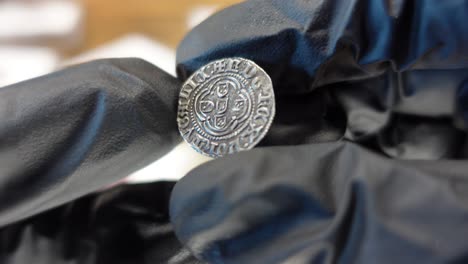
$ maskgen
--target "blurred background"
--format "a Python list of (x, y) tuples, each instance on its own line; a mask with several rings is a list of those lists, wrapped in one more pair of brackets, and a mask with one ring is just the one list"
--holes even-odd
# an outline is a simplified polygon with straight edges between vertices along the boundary
[[(146, 60), (175, 75), (175, 48), (189, 30), (215, 12), (228, 6), (242, 1), (239, 0), (69, 0), (0, 0), (0, 87), (42, 75), (73, 64), (101, 58), (124, 57), (138, 57)], [(164, 158), (128, 178), (126, 182), (139, 182), (181, 178), (188, 170), (209, 159), (197, 154), (183, 143)]]
[[(101, 57), (116, 57), (133, 56), (142, 57), (160, 63), (172, 73), (174, 61), (166, 61), (173, 56), (178, 43), (189, 30), (216, 11), (241, 1), (237, 0), (175, 0), (171, 1), (163, 0), (0, 0), (0, 58), (3, 62), (0, 71), (0, 87), (8, 84), (46, 72), (54, 68), (74, 62)], [(155, 59), (155, 55), (162, 57)]]

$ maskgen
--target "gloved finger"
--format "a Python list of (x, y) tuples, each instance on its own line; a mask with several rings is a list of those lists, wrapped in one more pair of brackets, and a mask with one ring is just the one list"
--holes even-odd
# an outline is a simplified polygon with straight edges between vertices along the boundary
[(389, 159), (352, 143), (341, 142), (258, 149), (233, 155), (204, 164), (191, 172), (176, 184), (171, 196), (170, 210), (171, 220), (178, 238), (199, 258), (212, 263), (434, 263), (463, 263), (467, 261), (468, 246), (465, 242), (468, 234), (467, 208), (468, 165), (467, 161), (409, 161)]
[(178, 142), (178, 135), (176, 123), (176, 105), (179, 82), (173, 77), (147, 62), (137, 59), (112, 59), (97, 61), (76, 66), (35, 79), (0, 89), (0, 226), (38, 213), (109, 185), (125, 177), (162, 156)]
[(198, 263), (176, 238), (169, 221), (168, 206), (168, 201), (174, 182), (156, 182), (144, 184), (117, 186), (98, 193), (85, 196), (53, 209), (4, 227), (0, 229), (0, 260), (2, 264), (46, 263), (56, 264), (67, 263), (94, 264), (98, 263), (141, 264), (152, 263), (193, 264)]
[[(377, 1), (369, 0), (347, 1), (330, 0), (317, 2), (311, 1), (250, 0), (219, 12), (191, 31), (181, 43), (177, 51), (178, 74), (183, 78), (210, 61), (224, 57), (241, 56), (251, 59), (264, 66), (276, 82), (277, 92), (290, 94), (308, 91), (324, 84), (367, 78), (378, 75), (392, 68), (398, 71), (421, 69), (452, 69), (467, 67), (467, 51), (465, 47), (468, 42), (468, 30), (464, 25), (468, 8), (464, 0), (442, 1), (435, 0), (425, 1)], [(296, 77), (303, 72), (305, 78), (313, 78), (313, 82)], [(284, 74), (290, 72), (297, 74), (292, 76)]]
[[(351, 140), (376, 139), (392, 118), (393, 112), (428, 117), (452, 116), (456, 107), (455, 92), (468, 77), (468, 49), (468, 29), (465, 25), (468, 9), (465, 0), (443, 1), (377, 1), (369, 0), (347, 1), (330, 0), (324, 1), (302, 1), (250, 0), (222, 11), (210, 18), (190, 32), (177, 49), (178, 74), (181, 79), (186, 79), (189, 74), (210, 61), (224, 57), (242, 56), (251, 59), (263, 67), (272, 78), (277, 100), (277, 116), (263, 144), (270, 145), (331, 141), (345, 137)], [(291, 98), (300, 99), (302, 108), (290, 102)], [(288, 138), (288, 133), (296, 136)]]

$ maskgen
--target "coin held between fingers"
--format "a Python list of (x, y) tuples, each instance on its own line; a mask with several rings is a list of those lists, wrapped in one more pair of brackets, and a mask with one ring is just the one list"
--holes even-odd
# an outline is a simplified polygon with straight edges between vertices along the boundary
[(188, 143), (199, 153), (216, 158), (253, 148), (265, 136), (271, 125), (275, 114), (275, 99), (271, 80), (265, 71), (252, 61), (242, 58), (235, 57), (222, 59), (211, 62), (199, 69), (190, 76), (183, 85), (179, 97), (177, 121), (180, 133), (184, 139)]

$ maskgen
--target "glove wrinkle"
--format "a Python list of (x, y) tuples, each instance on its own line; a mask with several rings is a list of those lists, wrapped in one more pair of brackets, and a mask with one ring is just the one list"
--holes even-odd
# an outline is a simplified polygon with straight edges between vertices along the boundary
[[(466, 0), (249, 0), (217, 13), (192, 30), (177, 49), (177, 79), (144, 61), (136, 59), (103, 60), (76, 66), (42, 77), (0, 89), (0, 262), (6, 264), (119, 263), (236, 263), (344, 263), (349, 264), (422, 263), (426, 264), (467, 263), (468, 211), (467, 201), (468, 113), (468, 5)], [(255, 61), (272, 77), (278, 113), (268, 134), (257, 149), (215, 160), (196, 168), (176, 184), (163, 182), (117, 187), (92, 194), (164, 155), (179, 141), (176, 123), (177, 96), (182, 81), (202, 65), (224, 57), (243, 57)]]
[(118, 186), (99, 193), (88, 195), (43, 213), (7, 226), (0, 228), (0, 264), (22, 264), (26, 263), (43, 264), (68, 264), (72, 263), (83, 264), (105, 263), (126, 264), (164, 263), (173, 264), (193, 264), (202, 263), (194, 258), (176, 239), (168, 215), (168, 199), (174, 184), (173, 182), (159, 182), (138, 185)]
[[(344, 138), (359, 142), (366, 141), (379, 143), (386, 133), (385, 129), (394, 126), (394, 116), (418, 116), (422, 118), (450, 118), (447, 137), (459, 133), (459, 115), (463, 113), (457, 92), (468, 78), (468, 27), (465, 27), (468, 8), (465, 0), (440, 1), (436, 0), (398, 0), (308, 1), (250, 0), (221, 11), (208, 19), (192, 30), (179, 45), (177, 52), (178, 76), (183, 80), (201, 66), (215, 59), (239, 56), (256, 61), (271, 76), (277, 100), (277, 116), (262, 145), (284, 145), (334, 141)], [(442, 153), (438, 150), (429, 150), (438, 153), (426, 155), (419, 150), (398, 152), (388, 150), (388, 146), (380, 146), (378, 150), (399, 159), (418, 159), (459, 158), (456, 150)], [(319, 98), (338, 98), (338, 101), (315, 108), (301, 103), (306, 96), (317, 97), (316, 101), (309, 99), (310, 104), (324, 105)], [(410, 136), (395, 144), (407, 148), (419, 144)], [(429, 126), (422, 136), (426, 138), (439, 134), (439, 128)], [(295, 108), (283, 103), (284, 98), (298, 102)], [(340, 113), (343, 118), (330, 119), (330, 112)], [(289, 117), (297, 122), (297, 126), (285, 125)], [(448, 142), (444, 149), (451, 150), (452, 142)], [(287, 119), (281, 113), (287, 113)]]
[(110, 185), (159, 158), (177, 144), (179, 140), (176, 124), (177, 95), (180, 84), (175, 78), (146, 62), (138, 59), (111, 59), (92, 62), (71, 67), (55, 73), (0, 89), (0, 163), (0, 226), (34, 215)]
[[(451, 263), (455, 260), (465, 262), (467, 249), (465, 239), (468, 234), (465, 220), (468, 216), (467, 195), (455, 189), (453, 182), (456, 178), (457, 186), (468, 183), (466, 161), (401, 161), (390, 159), (351, 143), (340, 142), (283, 147), (270, 147), (237, 154), (207, 163), (195, 169), (177, 183), (171, 197), (170, 214), (177, 236), (197, 257), (210, 263), (288, 263), (293, 260), (297, 263), (411, 263)], [(209, 199), (202, 198), (207, 194), (211, 194)], [(319, 259), (330, 262), (313, 262)]]
[(395, 0), (309, 1), (249, 0), (220, 12), (193, 29), (180, 44), (177, 51), (178, 77), (183, 80), (198, 68), (210, 61), (224, 57), (244, 57), (257, 62), (272, 78), (276, 98), (277, 115), (261, 146), (269, 146), (212, 161), (195, 169), (177, 183), (171, 198), (171, 220), (178, 238), (199, 258), (212, 263), (462, 263), (468, 262), (465, 245), (467, 208), (464, 190), (466, 179), (468, 100), (466, 85), (468, 78), (468, 30), (467, 23), (468, 6), (465, 0)]

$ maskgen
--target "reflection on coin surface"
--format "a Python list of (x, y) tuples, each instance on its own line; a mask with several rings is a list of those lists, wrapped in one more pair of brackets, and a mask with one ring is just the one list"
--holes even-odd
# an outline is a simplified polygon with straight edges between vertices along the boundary
[(266, 134), (273, 120), (275, 113), (275, 105), (274, 94), (271, 80), (264, 70), (250, 60), (239, 58), (227, 58), (214, 61), (204, 66), (191, 75), (184, 84), (180, 92), (177, 121), (181, 135), (197, 152), (213, 157), (219, 157), (229, 154), (253, 148)]

